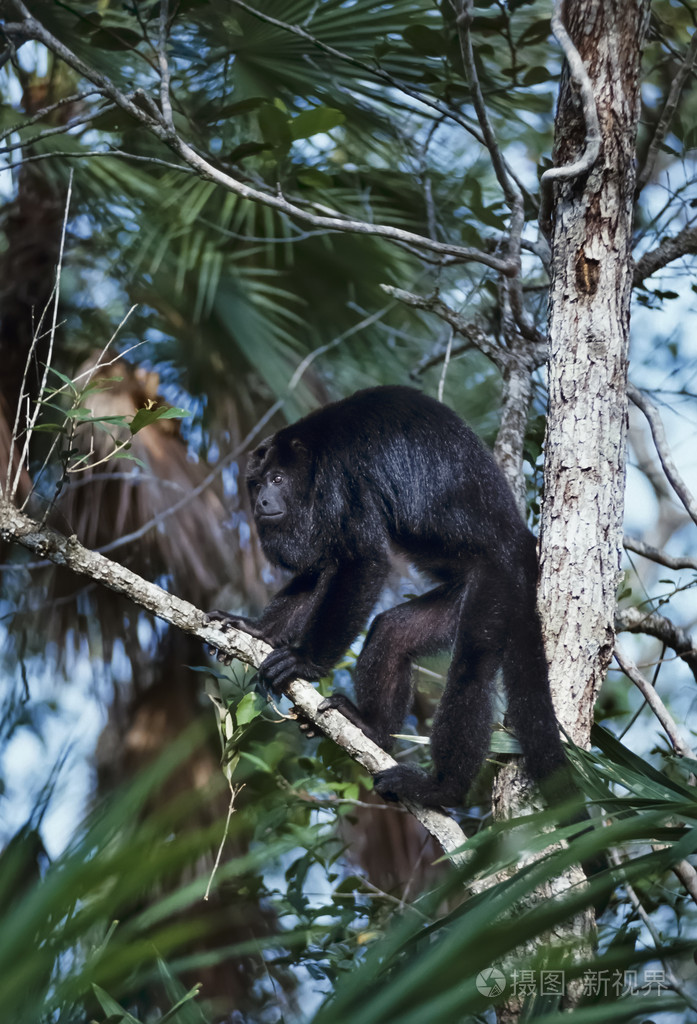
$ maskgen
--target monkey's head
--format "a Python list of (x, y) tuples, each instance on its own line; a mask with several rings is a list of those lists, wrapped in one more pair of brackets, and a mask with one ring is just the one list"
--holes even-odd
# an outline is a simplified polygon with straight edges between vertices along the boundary
[(314, 564), (316, 556), (312, 524), (312, 470), (310, 454), (304, 444), (296, 438), (287, 439), (274, 435), (262, 442), (249, 456), (246, 479), (255, 521), (264, 553), (272, 563), (296, 571), (305, 569)]

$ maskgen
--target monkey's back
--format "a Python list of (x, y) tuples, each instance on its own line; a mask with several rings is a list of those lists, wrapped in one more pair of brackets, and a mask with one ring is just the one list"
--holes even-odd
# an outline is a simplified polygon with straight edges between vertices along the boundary
[(283, 448), (297, 441), (311, 454), (318, 530), (324, 521), (335, 533), (333, 542), (350, 548), (384, 544), (385, 535), (419, 567), (439, 577), (441, 565), (452, 575), (453, 561), (466, 563), (482, 552), (496, 551), (502, 562), (520, 561), (521, 549), (530, 548), (531, 538), (519, 513), (509, 486), (491, 454), (468, 426), (450, 408), (410, 387), (391, 386), (366, 389), (316, 411), (278, 433), (273, 440)]

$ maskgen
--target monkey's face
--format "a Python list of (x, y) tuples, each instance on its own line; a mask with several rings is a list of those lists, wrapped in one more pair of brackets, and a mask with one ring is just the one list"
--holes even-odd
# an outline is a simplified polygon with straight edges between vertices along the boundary
[(247, 482), (253, 513), (263, 550), (272, 563), (296, 571), (311, 565), (317, 556), (313, 540), (314, 528), (310, 462), (306, 449), (294, 440), (289, 444), (277, 444), (274, 437), (258, 447), (251, 455), (248, 463)]
[(289, 510), (292, 506), (292, 480), (278, 468), (272, 468), (263, 474), (260, 479), (255, 479), (250, 488), (250, 493), (253, 503), (253, 512), (256, 523), (260, 527), (276, 522), (280, 523), (287, 515)]
[(295, 439), (288, 445), (278, 445), (272, 437), (265, 440), (251, 455), (248, 462), (247, 481), (254, 517), (258, 527), (286, 525), (288, 519), (297, 518), (301, 510), (305, 511), (308, 505), (310, 477), (307, 450)]

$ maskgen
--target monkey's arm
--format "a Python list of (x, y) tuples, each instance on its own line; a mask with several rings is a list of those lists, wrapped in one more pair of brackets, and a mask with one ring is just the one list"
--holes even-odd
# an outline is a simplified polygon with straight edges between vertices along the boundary
[[(388, 570), (387, 558), (372, 558), (334, 563), (323, 568), (313, 589), (289, 593), (295, 580), (279, 596), (283, 603), (274, 607), (275, 599), (261, 618), (266, 622), (272, 620), (279, 625), (274, 651), (265, 659), (259, 671), (265, 684), (278, 691), (297, 678), (316, 680), (327, 674), (362, 628), (383, 587)], [(286, 616), (286, 622), (281, 626), (279, 615)]]
[(275, 649), (262, 664), (259, 670), (262, 681), (273, 690), (281, 690), (295, 678), (315, 680), (327, 674), (363, 626), (384, 585), (389, 566), (385, 557), (326, 562), (316, 573), (297, 576), (275, 596), (257, 621), (216, 612), (211, 615), (212, 621), (221, 621), (224, 628), (239, 628), (269, 643)]
[[(258, 619), (237, 615), (231, 615), (223, 611), (215, 610), (209, 613), (208, 618), (211, 623), (220, 623), (224, 631), (232, 628), (242, 630), (276, 648), (291, 642), (306, 630), (324, 596), (323, 595), (333, 573), (329, 570), (316, 573), (298, 574), (275, 595)], [(229, 664), (230, 659), (218, 652), (218, 660)]]

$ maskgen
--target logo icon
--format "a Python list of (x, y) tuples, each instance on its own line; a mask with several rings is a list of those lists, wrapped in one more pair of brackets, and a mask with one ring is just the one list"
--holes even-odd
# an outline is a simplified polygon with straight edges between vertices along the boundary
[(475, 983), (478, 991), (482, 995), (489, 998), (493, 998), (502, 994), (506, 986), (506, 979), (504, 974), (498, 968), (492, 967), (481, 972), (477, 975)]

